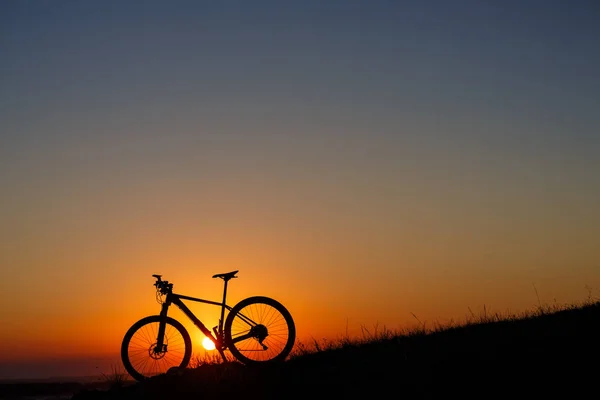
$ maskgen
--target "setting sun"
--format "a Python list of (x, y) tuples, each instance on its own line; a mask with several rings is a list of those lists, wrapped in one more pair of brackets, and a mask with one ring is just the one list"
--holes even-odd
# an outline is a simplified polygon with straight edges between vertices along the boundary
[(213, 341), (209, 338), (208, 337), (204, 337), (203, 341), (202, 339), (202, 344), (205, 350), (213, 350), (215, 349), (215, 345)]

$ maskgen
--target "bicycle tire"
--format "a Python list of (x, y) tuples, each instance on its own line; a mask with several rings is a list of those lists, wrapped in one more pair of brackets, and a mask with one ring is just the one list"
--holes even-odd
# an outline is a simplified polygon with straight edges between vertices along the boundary
[[(261, 296), (254, 296), (242, 300), (231, 309), (226, 319), (224, 328), (225, 342), (232, 355), (240, 362), (247, 365), (284, 361), (291, 351), (294, 345), (296, 334), (295, 324), (289, 311), (280, 303), (272, 298)], [(251, 331), (252, 327), (242, 319), (242, 315), (251, 318), (259, 327)], [(246, 340), (236, 342), (236, 338), (244, 334), (254, 335)], [(262, 341), (258, 341), (262, 333), (267, 333)], [(266, 350), (262, 347), (262, 343), (268, 346)]]
[[(178, 321), (170, 317), (166, 317), (165, 340), (167, 346), (167, 352), (158, 354), (152, 352), (153, 347), (156, 342), (156, 338), (161, 317), (157, 314), (143, 318), (132, 325), (126, 333), (122, 342), (121, 351), (121, 357), (124, 367), (131, 377), (138, 381), (142, 381), (159, 374), (167, 372), (170, 368), (175, 367), (186, 368), (191, 358), (192, 348), (190, 336), (184, 326)], [(134, 355), (141, 360), (131, 360)], [(167, 357), (168, 352), (174, 354)]]

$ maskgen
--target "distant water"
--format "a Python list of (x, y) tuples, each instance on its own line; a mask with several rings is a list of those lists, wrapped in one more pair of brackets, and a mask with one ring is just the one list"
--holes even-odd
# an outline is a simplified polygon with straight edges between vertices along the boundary
[(82, 377), (68, 378), (62, 377), (59, 379), (31, 380), (27, 381), (23, 380), (17, 380), (9, 381), (5, 380), (0, 382), (0, 400), (57, 400), (70, 399), (75, 394), (87, 389), (91, 390), (96, 389), (103, 390), (107, 390), (111, 384), (103, 377)]
[[(68, 400), (72, 398), (72, 396), (76, 393), (70, 393), (72, 394), (58, 395), (48, 395), (34, 396), (12, 397), (7, 397), (7, 399), (10, 398), (10, 400)], [(4, 400), (4, 398), (0, 397), (1, 400)]]
[(119, 357), (115, 356), (105, 356), (107, 357), (52, 358), (48, 358), (36, 360), (22, 360), (0, 361), (0, 383), (11, 380), (27, 381), (38, 381), (42, 380), (48, 382), (90, 382), (89, 377), (101, 377), (103, 373), (108, 375), (115, 368), (123, 371), (122, 363)]

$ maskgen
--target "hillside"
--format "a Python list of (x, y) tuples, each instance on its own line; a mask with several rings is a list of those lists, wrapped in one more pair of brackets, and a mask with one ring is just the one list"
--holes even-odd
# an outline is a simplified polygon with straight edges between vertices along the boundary
[(337, 347), (297, 356), (282, 364), (250, 369), (237, 363), (206, 365), (153, 378), (148, 381), (106, 391), (87, 391), (76, 394), (72, 400), (113, 399), (213, 399), (234, 398), (257, 399), (316, 398), (349, 398), (381, 396), (395, 398), (415, 399), (455, 397), (460, 398), (553, 398), (560, 395), (568, 398), (598, 396), (597, 378), (600, 371), (600, 303), (596, 302), (549, 313), (540, 311), (527, 316), (476, 322), (456, 327), (441, 328), (434, 332), (419, 332), (393, 337), (383, 337), (360, 343), (346, 343)]

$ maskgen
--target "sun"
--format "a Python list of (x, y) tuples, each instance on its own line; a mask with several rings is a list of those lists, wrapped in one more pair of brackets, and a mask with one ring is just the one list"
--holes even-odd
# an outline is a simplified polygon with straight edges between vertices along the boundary
[(207, 337), (204, 337), (203, 341), (202, 339), (202, 344), (205, 350), (213, 350), (215, 349), (215, 345), (213, 341)]

